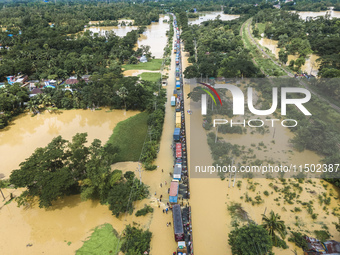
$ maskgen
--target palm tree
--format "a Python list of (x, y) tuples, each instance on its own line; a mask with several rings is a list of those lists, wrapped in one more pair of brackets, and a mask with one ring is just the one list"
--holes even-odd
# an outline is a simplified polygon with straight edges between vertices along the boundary
[(283, 239), (285, 238), (286, 234), (286, 228), (284, 222), (285, 221), (280, 220), (281, 217), (277, 214), (275, 214), (272, 210), (268, 218), (265, 214), (262, 214), (263, 217), (262, 218), (263, 223), (262, 225), (269, 233), (269, 234), (272, 238), (272, 239), (274, 246), (277, 246), (278, 244), (278, 235), (277, 237), (276, 233)]
[(123, 99), (125, 107), (126, 110), (126, 105), (125, 98), (126, 98), (128, 94), (128, 90), (123, 86), (116, 92), (119, 97)]
[(37, 104), (34, 100), (30, 99), (32, 100), (28, 101), (27, 105), (27, 109), (34, 114), (36, 113), (37, 108)]

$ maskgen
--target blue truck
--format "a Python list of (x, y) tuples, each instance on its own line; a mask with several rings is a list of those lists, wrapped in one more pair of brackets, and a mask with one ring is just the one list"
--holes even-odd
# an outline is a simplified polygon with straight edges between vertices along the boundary
[(173, 135), (173, 140), (175, 141), (179, 141), (180, 139), (180, 128), (175, 128)]

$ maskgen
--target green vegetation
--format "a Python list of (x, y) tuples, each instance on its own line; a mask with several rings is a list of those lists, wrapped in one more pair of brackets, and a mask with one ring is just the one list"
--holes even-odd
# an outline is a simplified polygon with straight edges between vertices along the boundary
[[(286, 228), (284, 223), (285, 222), (279, 219), (281, 218), (277, 213), (275, 214), (272, 210), (268, 218), (264, 213), (262, 218), (263, 224), (262, 223), (263, 228), (267, 230), (272, 240), (274, 246), (284, 248), (284, 249), (288, 248), (284, 240), (286, 235)], [(279, 238), (281, 237), (282, 239)]]
[(140, 156), (145, 139), (148, 129), (147, 121), (149, 114), (144, 112), (131, 117), (126, 120), (119, 122), (114, 129), (112, 134), (108, 142), (119, 149), (116, 159), (117, 162), (126, 161), (138, 161)]
[(298, 232), (295, 232), (291, 231), (291, 235), (288, 239), (289, 242), (291, 242), (295, 243), (295, 245), (303, 249), (303, 250), (307, 249), (307, 241), (304, 239), (302, 234)]
[(245, 225), (239, 228), (237, 227), (229, 233), (229, 237), (228, 242), (231, 246), (232, 254), (245, 255), (261, 255), (270, 254), (272, 247), (272, 243), (271, 238), (266, 230), (260, 225), (256, 225), (253, 223), (248, 224), (250, 225)]
[(322, 242), (324, 242), (330, 239), (331, 236), (329, 232), (324, 230), (315, 230), (314, 233), (317, 239), (318, 239)]
[(340, 62), (338, 56), (340, 50), (338, 46), (340, 44), (338, 35), (340, 31), (340, 27), (338, 24), (338, 19), (332, 19), (328, 16), (324, 17), (319, 17), (315, 19), (308, 19), (307, 21), (300, 19), (298, 14), (280, 10), (274, 10), (267, 9), (259, 11), (255, 16), (254, 21), (266, 24), (265, 25), (265, 36), (272, 39), (279, 40), (278, 47), (281, 48), (280, 54), (280, 60), (287, 63), (287, 54), (298, 54), (298, 59), (292, 62), (290, 65), (295, 71), (299, 71), (301, 67), (305, 62), (307, 55), (313, 52), (320, 56), (321, 58), (318, 76), (325, 78), (329, 78), (340, 77)]
[(135, 216), (140, 217), (138, 216), (143, 216), (149, 213), (152, 213), (154, 211), (153, 208), (147, 205), (145, 205), (143, 209), (138, 210), (135, 214)]
[(160, 70), (162, 63), (163, 60), (161, 59), (152, 59), (145, 63), (132, 64), (128, 64), (124, 65), (121, 67), (125, 69), (123, 70), (146, 70), (155, 71)]
[(245, 47), (251, 52), (251, 56), (253, 56), (255, 62), (264, 73), (270, 76), (281, 76), (286, 74), (269, 58), (263, 58), (262, 53), (258, 48), (251, 40), (248, 33), (248, 26), (251, 21), (252, 20), (248, 20), (248, 21), (244, 23), (244, 26), (241, 32), (242, 32), (242, 38), (245, 44)]
[(123, 252), (127, 255), (131, 255), (144, 254), (145, 251), (149, 252), (150, 250), (150, 243), (152, 235), (151, 231), (146, 230), (144, 231), (135, 227), (131, 227), (130, 225), (127, 225), (123, 233), (122, 243), (121, 250)]
[[(197, 53), (197, 63), (196, 58), (192, 58), (193, 64), (184, 70), (184, 74), (185, 78), (202, 77), (217, 77), (221, 76), (226, 77), (263, 77), (260, 71), (253, 63), (249, 54), (249, 50), (245, 49), (243, 45), (242, 39), (238, 36), (241, 23), (245, 21), (244, 17), (229, 21), (223, 21), (219, 19), (204, 22), (204, 25), (192, 25), (188, 26), (188, 20), (185, 12), (178, 12), (178, 21), (183, 31), (180, 38), (184, 41), (185, 50), (189, 52), (192, 57)], [(198, 43), (195, 51), (195, 46), (194, 41)]]
[(139, 78), (140, 76), (142, 80), (153, 82), (159, 82), (161, 78), (161, 73), (157, 73), (145, 72), (141, 73), (143, 74), (138, 75)]
[(96, 227), (90, 237), (86, 240), (81, 248), (76, 251), (76, 255), (80, 255), (91, 254), (96, 255), (109, 254), (113, 254), (117, 255), (120, 250), (127, 254), (127, 255), (142, 254), (146, 251), (150, 251), (150, 244), (152, 233), (147, 230), (145, 231), (141, 229), (127, 225), (123, 232), (122, 237), (119, 237), (117, 232), (111, 225), (106, 223), (100, 226)]
[(121, 212), (133, 213), (133, 202), (147, 197), (149, 193), (147, 187), (136, 179), (134, 172), (127, 171), (123, 176), (122, 171), (118, 170), (111, 171), (110, 165), (115, 162), (118, 148), (109, 143), (102, 147), (100, 140), (96, 139), (87, 147), (86, 133), (78, 133), (73, 137), (72, 142), (65, 140), (60, 136), (56, 137), (44, 148), (39, 148), (25, 161), (20, 164), (20, 169), (14, 170), (10, 176), (10, 181), (16, 188), (21, 187), (28, 188), (17, 199), (19, 205), (30, 205), (37, 196), (39, 203), (39, 207), (43, 207), (47, 208), (53, 205), (53, 201), (68, 195), (80, 193), (82, 200), (93, 199), (99, 199), (102, 204), (108, 204), (112, 214), (118, 217)]
[(81, 248), (76, 251), (76, 255), (81, 255), (90, 254), (97, 255), (108, 254), (112, 254), (116, 255), (120, 249), (119, 244), (119, 239), (118, 234), (115, 230), (110, 224), (107, 223), (96, 227), (90, 237), (86, 240)]

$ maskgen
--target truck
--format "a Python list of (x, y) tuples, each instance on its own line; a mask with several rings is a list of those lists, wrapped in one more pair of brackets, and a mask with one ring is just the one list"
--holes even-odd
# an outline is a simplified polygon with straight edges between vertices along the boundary
[(176, 128), (181, 128), (181, 113), (180, 112), (176, 112), (176, 119), (175, 124)]
[(174, 50), (174, 54), (178, 53), (177, 52), (177, 49), (175, 45)]
[(177, 255), (183, 255), (187, 254), (187, 248), (185, 242), (186, 241), (180, 241), (179, 243), (178, 241), (177, 250)]
[(176, 106), (176, 97), (175, 96), (171, 96), (171, 106)]
[(174, 169), (173, 175), (173, 179), (176, 180), (180, 181), (181, 179), (182, 164), (176, 163)]
[(180, 205), (174, 203), (172, 211), (173, 215), (174, 236), (176, 242), (185, 240), (184, 239), (184, 231), (182, 217), (181, 209)]
[(181, 88), (180, 83), (180, 81), (176, 81), (176, 89), (179, 90)]
[(176, 65), (179, 65), (179, 58), (177, 58), (175, 59)]
[(181, 143), (176, 143), (176, 158), (182, 158), (182, 147)]
[(169, 198), (169, 202), (172, 204), (177, 204), (178, 200), (178, 196), (179, 182), (178, 180), (173, 180), (170, 185)]
[(179, 141), (180, 139), (180, 128), (175, 128), (173, 135), (173, 140), (175, 141)]

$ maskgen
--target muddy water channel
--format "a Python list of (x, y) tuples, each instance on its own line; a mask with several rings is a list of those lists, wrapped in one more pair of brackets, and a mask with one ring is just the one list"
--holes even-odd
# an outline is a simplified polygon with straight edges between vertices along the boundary
[[(139, 48), (142, 45), (148, 45), (151, 47), (150, 50), (152, 54), (156, 58), (162, 58), (163, 56), (164, 47), (166, 46), (167, 39), (166, 35), (166, 31), (169, 30), (169, 24), (163, 20), (169, 21), (169, 15), (160, 15), (159, 22), (155, 22), (150, 25), (146, 26), (146, 30), (139, 38), (137, 43)], [(89, 30), (95, 33), (98, 33), (104, 36), (106, 31), (112, 31), (116, 34), (121, 37), (125, 36), (127, 33), (138, 28), (137, 26), (107, 26), (103, 27), (89, 27), (84, 30)], [(132, 20), (124, 20), (129, 22)]]
[(199, 18), (190, 18), (188, 19), (188, 23), (192, 25), (196, 24), (198, 25), (203, 22), (209, 20), (213, 20), (218, 16), (220, 16), (220, 19), (224, 21), (231, 20), (235, 19), (239, 17), (239, 15), (235, 15), (225, 14), (223, 12), (219, 11), (220, 12), (201, 12), (197, 13), (200, 14)]

